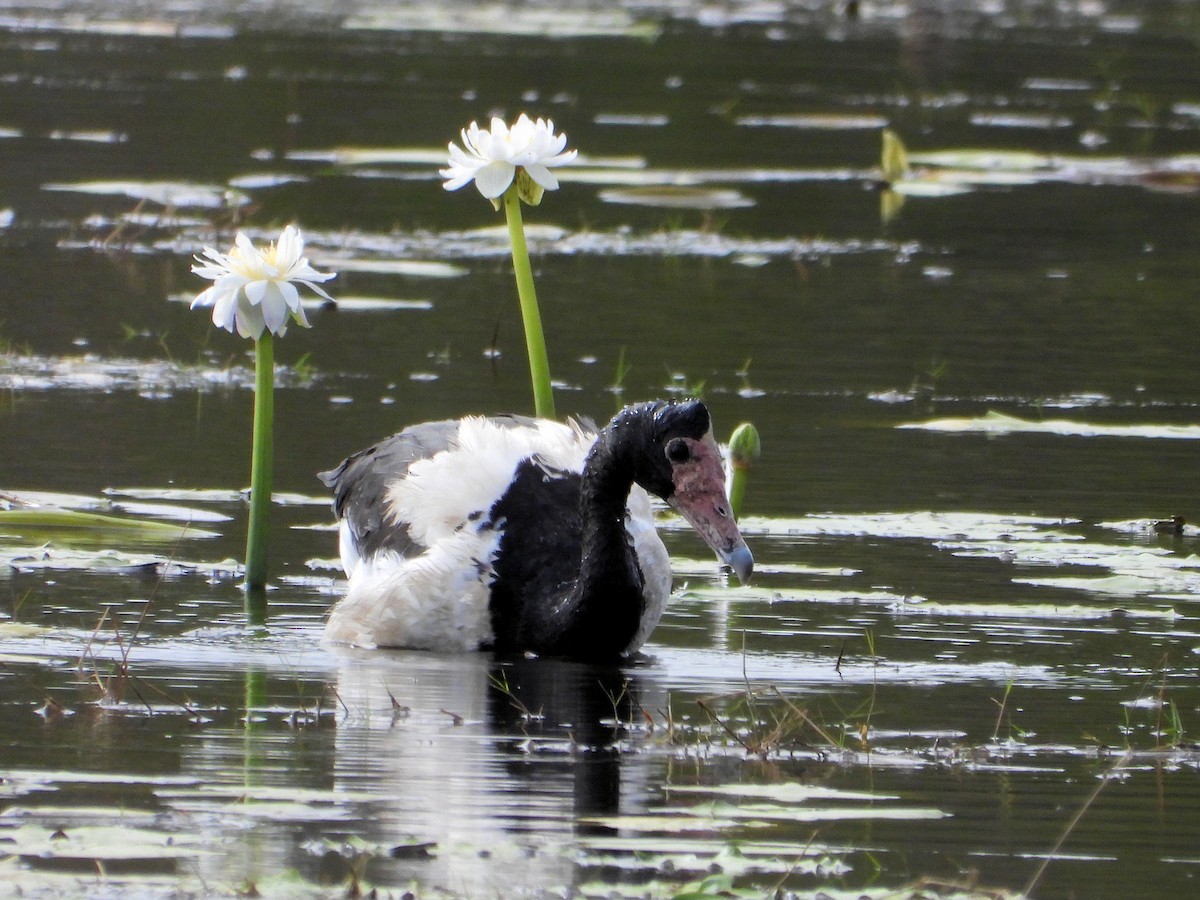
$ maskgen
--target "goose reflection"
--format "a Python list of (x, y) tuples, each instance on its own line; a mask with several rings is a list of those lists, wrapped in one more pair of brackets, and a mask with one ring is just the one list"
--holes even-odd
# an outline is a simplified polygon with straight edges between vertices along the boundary
[(494, 656), (346, 651), (336, 687), (346, 713), (337, 730), (334, 781), (338, 789), (376, 795), (363, 816), (361, 837), (384, 846), (432, 845), (429, 858), (397, 858), (368, 873), (369, 880), (382, 884), (417, 882), (470, 896), (505, 895), (521, 885), (532, 887), (572, 886), (579, 877), (573, 854), (578, 838), (597, 829), (579, 822), (579, 818), (637, 811), (650, 781), (642, 756), (620, 752), (628, 721), (663, 701), (649, 701), (636, 669), (566, 661)]

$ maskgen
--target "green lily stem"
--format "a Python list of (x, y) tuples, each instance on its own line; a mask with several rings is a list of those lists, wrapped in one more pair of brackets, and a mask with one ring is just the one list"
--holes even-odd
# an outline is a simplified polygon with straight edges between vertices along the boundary
[(250, 506), (245, 568), (245, 586), (249, 592), (262, 592), (266, 587), (267, 573), (269, 516), (272, 492), (273, 429), (273, 386), (274, 366), (273, 335), (267, 330), (256, 342), (254, 414)]
[(502, 195), (512, 249), (512, 256), (526, 340), (535, 405), (535, 413), (538, 417), (555, 419), (555, 411), (548, 358), (523, 226), (518, 188), (515, 183)]

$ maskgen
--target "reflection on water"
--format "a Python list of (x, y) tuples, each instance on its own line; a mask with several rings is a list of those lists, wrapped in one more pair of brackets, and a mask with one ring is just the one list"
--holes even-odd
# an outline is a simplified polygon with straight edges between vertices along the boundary
[[(420, 896), (673, 896), (689, 884), (858, 896), (912, 892), (928, 877), (964, 896), (987, 888), (1047, 895), (1192, 894), (1196, 877), (1198, 570), (1193, 328), (1199, 83), (1194, 3), (1093, 3), (851, 4), (487, 4), (288, 4), (277, 9), (179, 2), (154, 13), (114, 0), (65, 8), (0, 2), (0, 505), (4, 512), (56, 509), (172, 522), (172, 535), (0, 519), (0, 850), (0, 879), (28, 895), (325, 894), (347, 880)], [(753, 586), (733, 588), (688, 533), (664, 523), (676, 566), (677, 595), (644, 657), (612, 670), (536, 660), (333, 651), (318, 644), (323, 614), (342, 589), (325, 495), (313, 474), (409, 422), (530, 406), (504, 233), (486, 203), (439, 188), (441, 150), (467, 121), (524, 110), (552, 117), (587, 157), (527, 219), (561, 410), (604, 420), (623, 401), (702, 390), (722, 430), (752, 419), (765, 439), (744, 525), (760, 565)], [(197, 291), (189, 256), (245, 227), (255, 238), (299, 221), (319, 267), (338, 270), (339, 309), (319, 308), (279, 346), (274, 614), (266, 630), (245, 627), (235, 561), (242, 550), (252, 360), (183, 303)], [(902, 136), (909, 156), (880, 214), (882, 127)]]

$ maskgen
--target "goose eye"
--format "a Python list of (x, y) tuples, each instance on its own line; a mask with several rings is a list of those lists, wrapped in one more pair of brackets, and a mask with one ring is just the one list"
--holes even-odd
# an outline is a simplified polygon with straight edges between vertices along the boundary
[(682, 439), (674, 439), (667, 444), (665, 452), (668, 459), (673, 463), (681, 463), (686, 461), (691, 458), (691, 451), (686, 441)]

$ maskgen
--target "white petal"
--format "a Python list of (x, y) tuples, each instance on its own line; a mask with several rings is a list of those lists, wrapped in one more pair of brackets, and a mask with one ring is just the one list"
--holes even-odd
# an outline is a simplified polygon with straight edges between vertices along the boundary
[(515, 166), (508, 162), (496, 161), (480, 169), (475, 177), (475, 183), (481, 194), (488, 199), (494, 199), (500, 197), (512, 182), (515, 175)]
[(262, 300), (257, 306), (261, 310), (266, 327), (273, 333), (281, 333), (281, 329), (285, 329), (290, 311), (287, 300), (282, 292), (280, 283), (270, 281), (264, 283), (266, 287), (263, 293)]
[[(237, 252), (237, 257), (243, 265), (262, 264), (262, 258), (261, 254), (246, 234), (239, 231), (235, 236), (235, 249)], [(235, 257), (232, 252), (227, 258), (234, 261)]]
[(544, 165), (553, 166), (566, 165), (574, 161), (577, 156), (578, 151), (573, 149), (553, 156), (542, 157), (541, 161)]
[(443, 184), (443, 188), (448, 191), (454, 191), (459, 189), (474, 180), (474, 173), (451, 177), (447, 171), (443, 170), (440, 174), (449, 179)]
[(546, 190), (557, 190), (559, 186), (559, 182), (556, 176), (542, 164), (534, 164), (525, 167), (525, 170), (532, 180)]
[(289, 225), (284, 228), (276, 245), (276, 262), (281, 269), (286, 270), (302, 257), (304, 246), (303, 238), (299, 230), (294, 225)]
[(307, 259), (302, 257), (288, 272), (288, 281), (298, 281), (303, 283), (327, 281), (336, 277), (336, 273), (323, 273), (312, 268)]
[(269, 287), (273, 283), (265, 279), (250, 281), (245, 284), (243, 289), (246, 297), (251, 304), (257, 305), (261, 305)]
[[(295, 321), (303, 327), (310, 328), (311, 326), (306, 317), (303, 305), (298, 305), (293, 312), (293, 317)], [(281, 337), (284, 333), (282, 330), (279, 333)]]
[(238, 294), (225, 293), (216, 300), (213, 307), (212, 320), (215, 325), (233, 333), (237, 316), (238, 300)]
[[(335, 302), (333, 297), (320, 287), (308, 280), (299, 280), (299, 283), (303, 284), (328, 301)], [(302, 309), (302, 305), (300, 305), (296, 308)]]
[(287, 309), (293, 311), (299, 309), (301, 305), (297, 288), (289, 281), (284, 281), (280, 282), (276, 282), (275, 286), (282, 298)]
[(249, 304), (248, 302), (240, 302), (237, 308), (236, 324), (239, 334), (243, 337), (257, 340), (263, 334), (265, 327), (261, 306)]
[(204, 290), (191, 301), (190, 308), (195, 309), (198, 307), (211, 306), (215, 304), (222, 292), (218, 291), (215, 285)]

